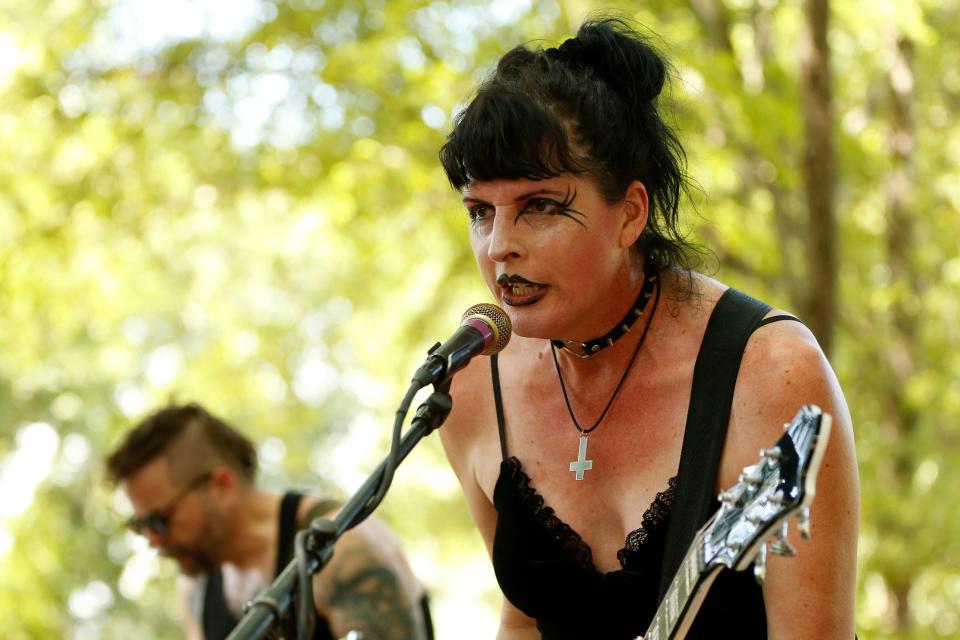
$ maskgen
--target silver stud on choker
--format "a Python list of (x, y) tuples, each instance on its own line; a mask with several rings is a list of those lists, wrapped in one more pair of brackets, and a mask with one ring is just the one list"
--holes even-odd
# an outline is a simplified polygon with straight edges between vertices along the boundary
[[(653, 290), (657, 280), (656, 270), (652, 262), (648, 260), (644, 269), (645, 279), (637, 298), (628, 312), (609, 332), (598, 338), (585, 342), (581, 342), (570, 340), (551, 340), (552, 345), (556, 348), (562, 349), (570, 354), (582, 359), (590, 358), (601, 350), (610, 346), (624, 335), (629, 332), (635, 322), (643, 313), (649, 299), (653, 294)], [(653, 273), (649, 277), (645, 277), (647, 273)]]

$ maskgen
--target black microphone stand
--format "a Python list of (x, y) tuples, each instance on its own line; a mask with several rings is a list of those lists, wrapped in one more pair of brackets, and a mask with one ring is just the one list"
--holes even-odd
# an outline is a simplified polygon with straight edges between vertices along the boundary
[[(294, 598), (294, 591), (299, 588), (301, 593), (312, 594), (310, 578), (324, 567), (332, 555), (334, 545), (341, 535), (358, 524), (373, 512), (384, 493), (396, 467), (424, 437), (430, 434), (444, 422), (452, 407), (452, 400), (449, 394), (450, 377), (433, 386), (435, 390), (418, 409), (409, 429), (374, 472), (340, 510), (332, 521), (318, 518), (311, 523), (310, 528), (299, 533), (297, 555), (305, 554), (305, 563), (302, 557), (293, 559), (268, 588), (247, 604), (244, 615), (226, 640), (250, 640), (266, 638), (277, 623), (291, 626), (289, 614)], [(315, 613), (311, 596), (300, 605), (298, 631), (303, 636), (303, 620), (305, 615), (313, 622)], [(398, 425), (407, 412), (402, 408), (403, 417), (398, 415)], [(301, 575), (306, 577), (305, 584), (301, 584)], [(413, 393), (408, 392), (408, 397), (412, 398)], [(312, 633), (312, 624), (308, 633)]]

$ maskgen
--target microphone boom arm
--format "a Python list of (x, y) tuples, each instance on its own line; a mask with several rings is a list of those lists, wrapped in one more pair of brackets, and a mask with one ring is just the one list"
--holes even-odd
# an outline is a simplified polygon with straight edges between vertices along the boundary
[[(226, 640), (253, 640), (266, 637), (277, 623), (289, 624), (294, 591), (298, 589), (299, 599), (296, 624), (296, 637), (303, 640), (312, 636), (316, 616), (312, 596), (312, 577), (323, 568), (333, 554), (333, 546), (342, 534), (368, 517), (382, 501), (391, 483), (396, 468), (423, 437), (430, 434), (444, 422), (453, 406), (449, 392), (452, 376), (477, 355), (491, 355), (500, 351), (508, 344), (512, 329), (509, 317), (496, 305), (481, 303), (471, 307), (463, 314), (460, 327), (450, 339), (431, 348), (426, 361), (416, 372), (396, 414), (389, 453), (374, 472), (331, 520), (318, 518), (296, 536), (295, 557), (267, 589), (247, 604), (244, 615)], [(435, 390), (418, 409), (408, 431), (401, 437), (402, 425), (414, 396), (431, 383)]]
[[(305, 532), (307, 536), (307, 572), (309, 576), (316, 574), (326, 565), (333, 553), (333, 546), (341, 535), (361, 522), (376, 508), (377, 504), (371, 504), (377, 496), (385, 473), (393, 474), (389, 468), (391, 455), (388, 455), (373, 473), (343, 506), (333, 520), (316, 519)], [(294, 598), (293, 593), (299, 584), (297, 560), (293, 559), (269, 587), (248, 603), (243, 617), (226, 640), (252, 640), (265, 638), (276, 623), (281, 622), (289, 611)], [(448, 379), (442, 384), (435, 386), (435, 390), (418, 409), (409, 429), (402, 438), (397, 449), (393, 466), (397, 466), (423, 438), (433, 432), (444, 422), (452, 407)]]

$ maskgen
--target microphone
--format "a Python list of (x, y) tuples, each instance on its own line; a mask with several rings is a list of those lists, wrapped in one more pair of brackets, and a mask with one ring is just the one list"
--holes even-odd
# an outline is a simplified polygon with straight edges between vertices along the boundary
[(510, 319), (502, 309), (492, 304), (482, 303), (471, 306), (462, 316), (460, 326), (446, 342), (434, 346), (429, 352), (429, 356), (414, 375), (413, 382), (419, 383), (421, 388), (431, 384), (444, 383), (458, 371), (466, 366), (471, 359), (478, 355), (493, 355), (505, 348), (510, 339), (512, 329)]

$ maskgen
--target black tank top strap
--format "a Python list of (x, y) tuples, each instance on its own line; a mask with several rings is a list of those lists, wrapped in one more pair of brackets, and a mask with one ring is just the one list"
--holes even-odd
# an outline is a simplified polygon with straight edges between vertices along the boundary
[(695, 365), (674, 501), (672, 508), (662, 566), (660, 592), (662, 598), (694, 537), (709, 515), (715, 503), (714, 489), (727, 431), (735, 385), (744, 349), (749, 338), (772, 307), (730, 287), (721, 297), (708, 322)]
[(222, 574), (218, 568), (206, 574), (204, 589), (203, 604), (201, 620), (205, 640), (222, 640), (226, 638), (238, 622), (229, 609), (224, 595)]
[(280, 506), (278, 539), (275, 576), (280, 574), (293, 557), (294, 553), (294, 538), (298, 530), (297, 513), (303, 496), (299, 493), (290, 491), (283, 495)]
[(803, 324), (803, 321), (796, 317), (791, 315), (784, 314), (782, 315), (778, 315), (772, 316), (765, 318), (758, 323), (757, 328), (776, 322), (781, 321), (795, 321)]
[(506, 440), (504, 415), (499, 376), (498, 361), (498, 354), (490, 356), (492, 380), (494, 398), (502, 459), (505, 460), (508, 456)]
[[(289, 491), (284, 494), (281, 501), (278, 525), (277, 554), (276, 561), (276, 575), (279, 576), (293, 558), (296, 533), (302, 528), (296, 518), (303, 495), (297, 492)], [(333, 640), (333, 634), (326, 619), (318, 615), (314, 632), (313, 640)], [(324, 513), (335, 507), (335, 503), (331, 501), (325, 501), (318, 504), (326, 505), (319, 511)], [(310, 511), (319, 510), (316, 504)]]
[[(205, 640), (224, 640), (239, 622), (229, 609), (224, 594), (223, 576), (218, 567), (207, 574), (204, 595), (202, 621)], [(287, 492), (282, 496), (279, 513), (276, 564), (276, 575), (280, 574), (293, 557), (295, 536), (300, 527), (297, 521), (297, 514), (303, 495), (296, 492)], [(334, 640), (328, 623), (324, 618), (318, 616), (313, 640)], [(322, 506), (322, 512), (326, 512), (336, 507), (336, 501), (324, 501), (317, 504)]]

